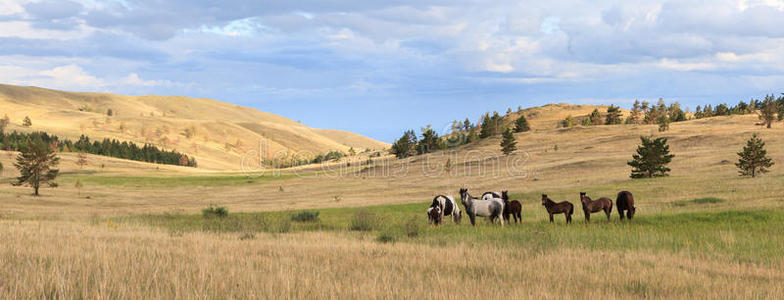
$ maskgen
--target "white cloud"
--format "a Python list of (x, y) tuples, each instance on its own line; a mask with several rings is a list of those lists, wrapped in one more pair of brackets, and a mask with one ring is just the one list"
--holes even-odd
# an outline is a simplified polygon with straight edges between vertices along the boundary
[(107, 85), (105, 81), (89, 74), (79, 66), (75, 64), (68, 64), (70, 65), (60, 66), (39, 72), (39, 75), (41, 75), (45, 78), (44, 81), (49, 83), (52, 86), (63, 88), (101, 88)]

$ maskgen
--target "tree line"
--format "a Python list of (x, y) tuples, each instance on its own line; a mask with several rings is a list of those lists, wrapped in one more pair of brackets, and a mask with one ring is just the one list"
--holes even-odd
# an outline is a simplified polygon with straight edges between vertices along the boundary
[(15, 131), (7, 134), (0, 131), (0, 149), (10, 151), (28, 152), (30, 147), (40, 144), (49, 145), (61, 152), (81, 152), (118, 158), (153, 163), (184, 166), (197, 167), (196, 159), (175, 150), (167, 151), (150, 144), (144, 144), (141, 148), (132, 142), (125, 141), (121, 142), (115, 139), (105, 139), (101, 141), (91, 141), (89, 137), (82, 135), (76, 142), (43, 132), (21, 133)]

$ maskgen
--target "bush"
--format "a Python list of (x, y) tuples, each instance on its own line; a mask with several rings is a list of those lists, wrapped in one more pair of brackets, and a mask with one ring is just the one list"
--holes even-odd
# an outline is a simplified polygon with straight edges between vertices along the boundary
[(301, 222), (313, 222), (318, 221), (319, 213), (319, 211), (303, 211), (292, 215), (291, 218), (292, 221)]
[(396, 238), (394, 235), (387, 233), (382, 233), (377, 237), (376, 241), (377, 241), (381, 243), (392, 243), (396, 242)]
[(210, 218), (214, 217), (223, 218), (227, 217), (229, 213), (227, 208), (222, 206), (216, 206), (212, 204), (207, 208), (202, 210), (203, 217), (206, 218)]
[(421, 223), (417, 217), (412, 217), (410, 220), (405, 223), (405, 227), (406, 233), (409, 238), (413, 238), (418, 236), (422, 229)]
[(375, 214), (363, 209), (356, 211), (350, 223), (350, 230), (355, 231), (372, 231), (377, 227), (379, 222), (379, 218)]

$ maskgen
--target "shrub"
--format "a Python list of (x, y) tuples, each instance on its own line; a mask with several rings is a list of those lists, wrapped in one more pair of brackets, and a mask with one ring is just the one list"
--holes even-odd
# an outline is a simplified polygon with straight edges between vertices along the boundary
[(379, 218), (373, 213), (363, 209), (356, 211), (350, 223), (350, 230), (357, 231), (370, 231), (374, 230), (377, 226), (379, 222)]
[(396, 242), (396, 237), (393, 235), (389, 233), (382, 233), (377, 237), (376, 241), (377, 241), (381, 243), (392, 243)]
[(292, 221), (301, 222), (313, 222), (318, 221), (319, 213), (319, 211), (303, 211), (292, 215), (291, 218)]
[(409, 238), (413, 238), (418, 236), (420, 233), (422, 229), (421, 223), (417, 217), (412, 217), (410, 220), (405, 223), (405, 227), (406, 233)]
[(241, 234), (239, 239), (242, 240), (251, 240), (256, 238), (255, 233), (251, 231), (246, 231)]
[(227, 208), (222, 206), (216, 206), (213, 204), (209, 204), (211, 205), (207, 208), (202, 210), (203, 217), (208, 218), (216, 217), (220, 218), (224, 218), (228, 216), (229, 213)]

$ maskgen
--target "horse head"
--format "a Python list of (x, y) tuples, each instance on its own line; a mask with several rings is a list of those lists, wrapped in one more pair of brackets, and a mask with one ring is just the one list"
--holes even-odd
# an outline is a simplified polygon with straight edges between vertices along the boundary
[(542, 194), (542, 205), (546, 205), (547, 201), (550, 200), (547, 195), (548, 194)]
[(508, 192), (509, 191), (505, 190), (503, 191), (502, 192), (502, 198), (505, 202), (508, 201)]
[(580, 199), (583, 204), (587, 203), (591, 199), (586, 196), (586, 192), (580, 192)]

